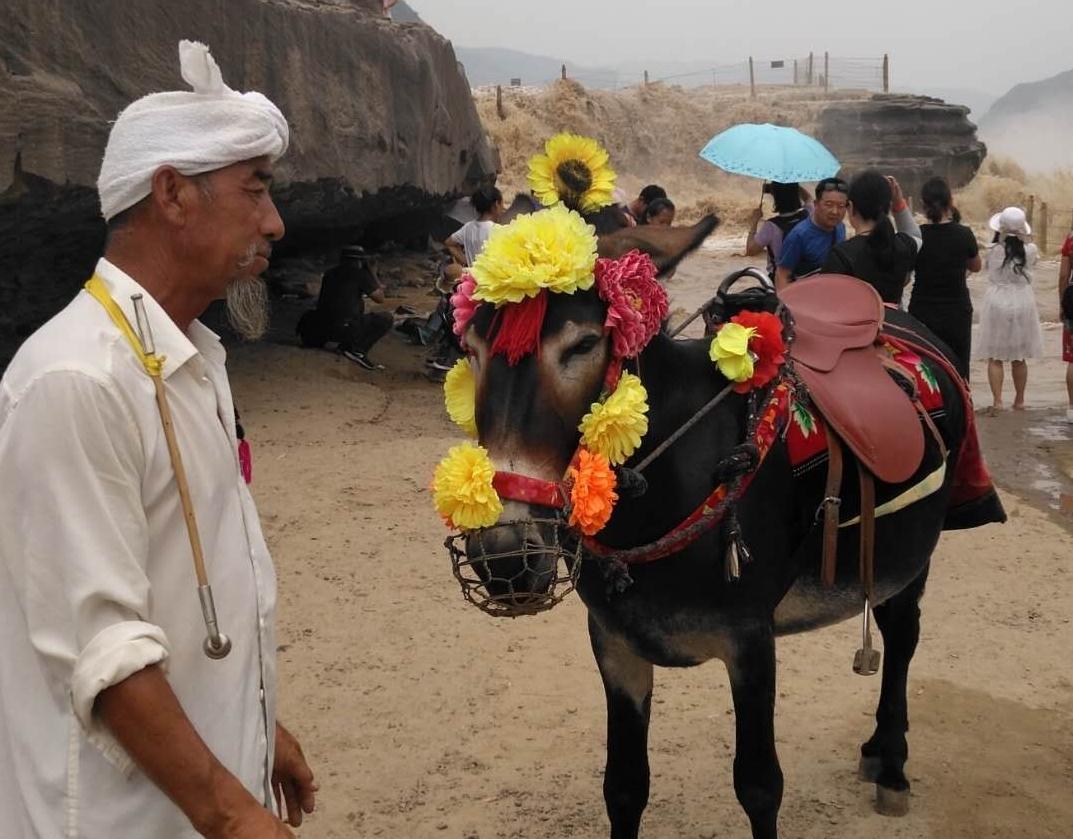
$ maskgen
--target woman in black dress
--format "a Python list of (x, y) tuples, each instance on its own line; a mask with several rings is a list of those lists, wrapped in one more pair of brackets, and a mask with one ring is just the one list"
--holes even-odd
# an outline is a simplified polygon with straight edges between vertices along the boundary
[(921, 227), (923, 244), (917, 258), (915, 280), (908, 311), (924, 324), (954, 352), (955, 366), (964, 378), (968, 379), (971, 354), (971, 332), (973, 311), (967, 284), (967, 273), (981, 271), (982, 263), (975, 234), (960, 222), (960, 213), (954, 205), (949, 185), (941, 178), (933, 178), (924, 184), (922, 191), (923, 208), (929, 222)]
[(872, 285), (885, 303), (896, 306), (900, 304), (920, 246), (920, 232), (896, 179), (868, 169), (852, 179), (848, 193), (848, 218), (856, 233), (854, 237), (836, 245), (831, 249), (823, 266), (822, 273), (854, 276)]

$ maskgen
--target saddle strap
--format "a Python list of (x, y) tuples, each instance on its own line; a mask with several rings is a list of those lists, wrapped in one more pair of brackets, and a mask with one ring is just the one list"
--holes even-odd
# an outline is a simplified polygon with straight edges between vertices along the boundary
[(870, 604), (875, 604), (874, 583), (875, 511), (875, 495), (874, 476), (863, 465), (859, 464), (860, 492), (860, 521), (859, 525), (860, 559), (860, 577), (865, 596)]
[(832, 428), (827, 428), (828, 468), (824, 499), (822, 503), (823, 515), (823, 540), (821, 574), (821, 580), (824, 587), (832, 587), (835, 581), (837, 558), (837, 548), (839, 533), (841, 499), (840, 495), (843, 469), (843, 455), (841, 443)]

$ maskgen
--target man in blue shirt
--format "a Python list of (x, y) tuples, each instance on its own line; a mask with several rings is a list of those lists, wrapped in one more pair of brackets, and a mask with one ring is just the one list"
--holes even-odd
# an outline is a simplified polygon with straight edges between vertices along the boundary
[(848, 186), (845, 181), (838, 178), (827, 178), (818, 183), (816, 189), (816, 201), (812, 215), (797, 224), (789, 233), (783, 243), (776, 273), (776, 289), (781, 291), (796, 279), (819, 270), (824, 263), (831, 248), (845, 239), (845, 228), (843, 222), (846, 214)]

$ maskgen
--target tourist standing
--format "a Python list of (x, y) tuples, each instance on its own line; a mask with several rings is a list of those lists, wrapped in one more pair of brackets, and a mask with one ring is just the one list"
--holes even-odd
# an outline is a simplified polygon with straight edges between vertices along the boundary
[(750, 228), (746, 241), (745, 256), (753, 257), (767, 250), (767, 268), (769, 276), (774, 280), (785, 237), (800, 222), (805, 220), (813, 210), (811, 196), (797, 183), (783, 183), (773, 182), (764, 185), (764, 193), (772, 195), (775, 214), (761, 224), (763, 213), (762, 205), (753, 211), (750, 220)]
[(987, 270), (988, 286), (982, 302), (978, 346), (973, 348), (974, 357), (988, 359), (988, 380), (994, 402), (987, 412), (993, 414), (1003, 407), (1004, 362), (1009, 362), (1015, 390), (1013, 409), (1024, 410), (1027, 379), (1027, 359), (1038, 358), (1042, 353), (1042, 337), (1037, 307), (1032, 286), (1032, 269), (1038, 259), (1038, 248), (1027, 241), (1031, 231), (1024, 210), (1018, 207), (1008, 207), (990, 219), (990, 228), (995, 231), (995, 240), (987, 251), (985, 262)]
[(471, 203), (478, 216), (476, 220), (467, 222), (443, 243), (459, 267), (464, 268), (472, 266), (492, 231), (499, 222), (505, 211), (502, 194), (498, 188), (491, 186), (483, 186), (471, 196)]
[[(920, 232), (896, 179), (870, 169), (855, 177), (849, 187), (848, 217), (857, 235), (832, 249), (823, 266), (823, 273), (845, 274), (859, 278), (873, 286), (885, 303), (899, 305), (921, 244)], [(892, 224), (890, 218), (892, 211), (896, 222)]]
[(848, 189), (846, 182), (839, 178), (826, 178), (816, 185), (816, 201), (811, 215), (796, 225), (784, 239), (774, 281), (778, 291), (797, 279), (818, 272), (823, 265), (831, 249), (845, 239), (845, 227), (843, 222), (847, 211)]
[(923, 208), (929, 223), (921, 226), (922, 245), (916, 260), (915, 277), (908, 311), (931, 330), (954, 354), (953, 362), (959, 373), (968, 380), (971, 355), (972, 305), (967, 283), (967, 273), (980, 271), (982, 262), (975, 234), (967, 226), (960, 224), (961, 216), (954, 204), (949, 186), (945, 180), (935, 177), (924, 183), (921, 195)]

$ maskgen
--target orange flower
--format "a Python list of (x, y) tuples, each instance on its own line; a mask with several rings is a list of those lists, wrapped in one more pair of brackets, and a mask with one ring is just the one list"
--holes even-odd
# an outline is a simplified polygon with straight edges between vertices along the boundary
[(572, 483), (569, 525), (578, 528), (585, 536), (592, 536), (602, 530), (610, 518), (618, 498), (615, 491), (617, 479), (605, 456), (591, 453), (583, 448), (579, 450), (578, 466), (568, 469), (568, 480)]

